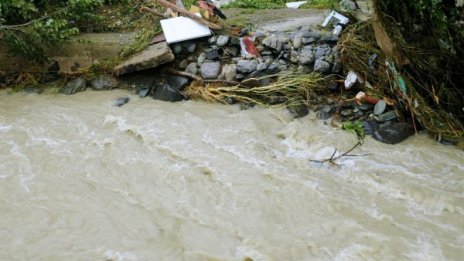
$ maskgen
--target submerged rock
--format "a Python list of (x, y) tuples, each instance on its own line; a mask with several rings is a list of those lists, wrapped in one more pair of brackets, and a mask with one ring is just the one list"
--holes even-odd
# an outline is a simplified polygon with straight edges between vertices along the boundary
[(61, 89), (61, 93), (68, 95), (71, 95), (76, 93), (79, 92), (85, 91), (85, 90), (87, 86), (87, 80), (82, 77), (78, 77), (80, 78), (76, 78), (66, 83), (66, 85)]
[(130, 97), (120, 97), (118, 98), (114, 100), (113, 99), (112, 105), (115, 106), (119, 107), (123, 106), (123, 105), (128, 103), (130, 99), (128, 98)]
[(389, 125), (383, 126), (373, 133), (373, 138), (378, 141), (389, 144), (395, 144), (399, 143), (403, 141), (415, 133), (413, 126), (407, 123), (401, 122), (394, 122)]
[(177, 90), (182, 91), (190, 82), (191, 81), (187, 78), (182, 76), (174, 75), (169, 77), (168, 82), (171, 87)]

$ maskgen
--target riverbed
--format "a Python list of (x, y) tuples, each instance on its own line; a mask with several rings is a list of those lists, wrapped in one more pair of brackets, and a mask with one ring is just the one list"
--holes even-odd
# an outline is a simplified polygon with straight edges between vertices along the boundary
[[(464, 152), (454, 147), (441, 145), (424, 134), (418, 134), (395, 146), (379, 143), (368, 137), (363, 145), (352, 152), (358, 157), (344, 157), (337, 162), (339, 166), (315, 163), (309, 160), (329, 158), (335, 150), (346, 151), (357, 142), (354, 134), (335, 129), (328, 123), (315, 119), (314, 113), (294, 121), (285, 109), (254, 108), (241, 111), (239, 107), (191, 101), (172, 103), (140, 98), (119, 90), (108, 92), (87, 91), (72, 96), (0, 92), (0, 260), (238, 260), (462, 260), (464, 253)], [(112, 100), (127, 95), (131, 102), (121, 107), (112, 106)]]

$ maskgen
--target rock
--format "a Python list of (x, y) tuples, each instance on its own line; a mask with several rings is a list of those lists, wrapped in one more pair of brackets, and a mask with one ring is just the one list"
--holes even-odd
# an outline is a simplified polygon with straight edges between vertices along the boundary
[(263, 63), (259, 63), (256, 68), (257, 71), (263, 71), (267, 69), (268, 65), (269, 64)]
[(149, 95), (152, 89), (153, 88), (143, 88), (145, 89), (141, 89), (139, 92), (139, 96), (141, 97), (145, 97)]
[(219, 78), (225, 80), (229, 81), (233, 81), (236, 79), (237, 73), (236, 65), (234, 64), (227, 64), (223, 66), (221, 74)]
[(350, 0), (343, 0), (341, 1), (340, 2), (340, 7), (342, 11), (353, 11), (357, 9), (356, 7), (356, 3)]
[(316, 59), (323, 59), (325, 55), (330, 53), (331, 49), (328, 45), (323, 45), (316, 47), (315, 51), (315, 55)]
[(403, 141), (415, 133), (413, 126), (407, 123), (401, 122), (395, 122), (389, 125), (381, 127), (376, 131), (372, 135), (375, 140), (385, 143), (390, 144), (395, 144), (399, 143)]
[(78, 77), (66, 83), (66, 85), (61, 89), (61, 93), (68, 95), (70, 95), (74, 94), (78, 92), (81, 92), (85, 90), (87, 86), (87, 80), (82, 77)]
[(208, 43), (212, 45), (216, 44), (218, 37), (217, 36), (213, 36), (208, 39)]
[(331, 71), (330, 64), (327, 62), (323, 60), (319, 59), (320, 60), (316, 60), (314, 67), (314, 71), (322, 73), (329, 73)]
[(182, 51), (182, 45), (180, 44), (176, 44), (172, 45), (172, 50), (174, 54), (180, 54)]
[(115, 78), (111, 76), (107, 75), (103, 75), (93, 79), (90, 82), (90, 87), (94, 90), (98, 91), (105, 90), (110, 90), (118, 87), (119, 83), (119, 81)]
[(304, 37), (302, 39), (302, 43), (305, 45), (311, 44), (316, 42), (317, 40), (317, 38), (309, 37), (308, 38)]
[(165, 42), (161, 42), (150, 46), (130, 59), (115, 67), (114, 72), (115, 70), (116, 75), (120, 75), (129, 73), (158, 67), (158, 66), (166, 63), (171, 62), (175, 59), (174, 55), (171, 50)]
[(302, 30), (300, 33), (301, 37), (306, 38), (313, 38), (317, 40), (318, 39), (322, 36), (321, 35), (319, 32), (307, 30)]
[(372, 111), (374, 107), (372, 104), (366, 103), (363, 103), (357, 107), (362, 111), (366, 112), (368, 111)]
[(292, 106), (287, 106), (287, 108), (291, 114), (294, 118), (300, 118), (305, 116), (309, 114), (309, 110), (307, 106), (305, 105), (290, 105)]
[(340, 112), (340, 115), (344, 117), (348, 117), (352, 115), (353, 115), (353, 110), (351, 109), (348, 109), (344, 110)]
[(329, 81), (326, 86), (328, 90), (333, 91), (339, 90), (338, 89), (338, 83), (335, 81)]
[(115, 106), (120, 107), (128, 103), (130, 99), (128, 98), (130, 97), (120, 97), (118, 98), (114, 100), (113, 99), (112, 105)]
[(280, 71), (279, 67), (279, 63), (273, 62), (268, 66), (268, 67), (265, 72), (267, 74), (275, 74), (279, 72)]
[(287, 44), (290, 40), (291, 39), (287, 36), (283, 35), (284, 36), (279, 36), (278, 39), (282, 44)]
[(237, 74), (235, 78), (236, 78), (236, 80), (240, 81), (244, 79), (245, 79), (246, 75), (247, 74), (238, 73), (240, 74)]
[(296, 49), (300, 49), (301, 48), (303, 44), (302, 37), (300, 35), (296, 35), (294, 38), (292, 43), (294, 48)]
[(299, 61), (301, 64), (305, 64), (305, 65), (313, 63), (315, 61), (315, 57), (313, 53), (311, 48), (308, 45), (301, 50), (299, 57)]
[(173, 89), (181, 91), (190, 83), (190, 80), (188, 78), (181, 76), (175, 75), (173, 75), (169, 77), (167, 81), (168, 83)]
[(196, 75), (198, 71), (197, 65), (198, 64), (193, 62), (191, 63), (185, 68), (185, 72), (195, 75)]
[(206, 54), (206, 59), (209, 60), (214, 60), (218, 58), (219, 56), (219, 51), (217, 50), (213, 50), (207, 53)]
[(240, 39), (236, 37), (231, 37), (229, 40), (229, 44), (232, 46), (239, 46), (240, 44)]
[(198, 65), (199, 65), (201, 66), (204, 62), (206, 59), (206, 53), (201, 53), (199, 57), (198, 56), (197, 61)]
[(165, 83), (157, 88), (153, 96), (154, 99), (165, 101), (174, 102), (183, 100), (185, 98), (183, 94), (173, 88), (167, 83)]
[(224, 49), (224, 53), (232, 57), (237, 57), (239, 54), (239, 49), (236, 47), (225, 47)]
[(264, 38), (262, 42), (263, 45), (267, 47), (275, 50), (278, 52), (280, 52), (281, 51), (283, 46), (282, 42), (277, 38), (279, 37), (273, 36), (269, 36), (265, 38)]
[(201, 65), (200, 71), (202, 78), (207, 79), (216, 79), (218, 76), (220, 72), (221, 67), (221, 63), (217, 62), (206, 62)]
[(310, 66), (303, 65), (299, 65), (297, 69), (299, 73), (306, 74), (308, 74), (312, 72), (312, 68), (308, 67)]
[(294, 64), (298, 63), (299, 58), (298, 56), (298, 52), (294, 50), (293, 49), (290, 53), (290, 59), (289, 57), (290, 62), (294, 63)]
[(216, 44), (218, 45), (216, 46), (222, 47), (226, 45), (229, 41), (229, 36), (225, 35), (220, 35), (217, 40)]
[(189, 60), (187, 59), (183, 59), (179, 64), (179, 68), (181, 69), (185, 69), (188, 65), (189, 64)]
[(255, 70), (256, 70), (258, 63), (256, 60), (240, 60), (237, 64), (237, 71), (241, 73), (249, 73), (254, 71)]
[(338, 42), (338, 38), (339, 39), (337, 35), (328, 34), (330, 35), (325, 35), (321, 37), (320, 41), (330, 43), (334, 43)]
[(374, 120), (366, 120), (368, 121), (364, 121), (363, 124), (365, 131), (365, 133), (369, 135), (373, 135), (379, 128), (379, 126), (380, 126), (378, 122)]
[(185, 42), (183, 45), (184, 49), (185, 47), (189, 53), (194, 53), (196, 49), (196, 43), (194, 42)]

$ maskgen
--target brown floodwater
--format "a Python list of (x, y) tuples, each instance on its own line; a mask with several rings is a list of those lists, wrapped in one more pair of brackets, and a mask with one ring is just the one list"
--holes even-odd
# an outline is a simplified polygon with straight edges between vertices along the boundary
[[(352, 152), (366, 156), (341, 158), (339, 167), (316, 164), (309, 160), (328, 158), (335, 149), (347, 150), (357, 141), (354, 135), (334, 128), (315, 119), (314, 114), (293, 121), (286, 110), (257, 108), (242, 111), (236, 106), (226, 106), (192, 101), (169, 103), (133, 96), (121, 90), (108, 92), (87, 91), (73, 96), (25, 94), (0, 91), (0, 260), (203, 260), (263, 260), (463, 260), (464, 253), (464, 152), (456, 148), (438, 144), (423, 134), (417, 135), (396, 146), (381, 144), (368, 137), (364, 145)], [(132, 100), (122, 107), (112, 107), (112, 99), (128, 95)]]

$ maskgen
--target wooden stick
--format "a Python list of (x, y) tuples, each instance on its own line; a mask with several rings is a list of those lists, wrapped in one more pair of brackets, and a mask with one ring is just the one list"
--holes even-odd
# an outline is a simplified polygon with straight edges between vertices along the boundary
[(208, 21), (190, 12), (183, 8), (181, 8), (165, 0), (156, 0), (157, 2), (167, 8), (171, 8), (172, 10), (181, 14), (196, 21), (201, 24), (205, 25), (214, 30), (220, 30), (223, 28), (222, 26)]
[(197, 81), (202, 85), (204, 85), (204, 83), (203, 79), (195, 75), (189, 73), (176, 70), (172, 68), (168, 68), (167, 71), (167, 72), (172, 74), (186, 77)]
[(146, 7), (147, 6), (144, 6), (139, 9), (140, 12), (149, 12), (156, 15), (161, 17), (164, 18), (170, 18), (170, 16), (168, 16), (154, 9)]

